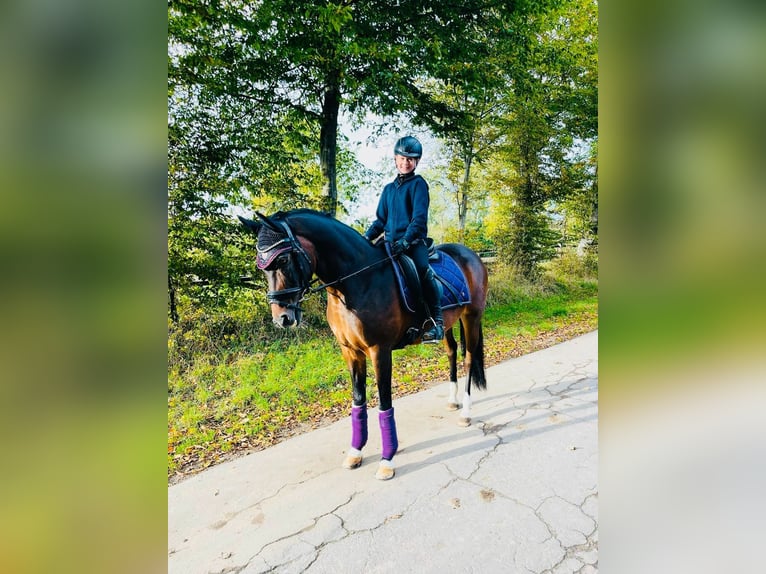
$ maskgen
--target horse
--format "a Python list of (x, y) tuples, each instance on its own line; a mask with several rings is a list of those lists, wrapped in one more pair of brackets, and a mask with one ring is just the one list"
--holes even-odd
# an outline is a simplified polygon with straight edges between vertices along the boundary
[[(395, 471), (393, 459), (398, 447), (391, 388), (392, 368), (392, 351), (402, 345), (420, 343), (419, 337), (411, 338), (421, 319), (404, 305), (395, 280), (392, 256), (379, 246), (374, 246), (357, 231), (327, 214), (309, 209), (299, 209), (268, 216), (256, 212), (257, 221), (239, 216), (242, 224), (257, 236), (257, 267), (266, 273), (268, 289), (267, 296), (274, 324), (281, 328), (297, 327), (302, 319), (301, 301), (307, 294), (325, 289), (328, 295), (326, 317), (351, 374), (353, 400), (351, 409), (352, 441), (342, 466), (351, 470), (362, 464), (362, 450), (368, 439), (366, 395), (367, 360), (371, 361), (374, 369), (379, 401), (379, 423), (382, 440), (382, 457), (375, 477), (383, 481), (394, 477)], [(450, 373), (447, 410), (458, 411), (457, 343), (451, 328), (460, 321), (461, 347), (466, 375), (459, 425), (470, 426), (471, 382), (478, 389), (486, 389), (483, 342), (482, 319), (486, 303), (488, 284), (487, 269), (477, 254), (460, 243), (438, 244), (437, 249), (451, 256), (465, 276), (470, 296), (470, 303), (444, 310), (445, 343)]]

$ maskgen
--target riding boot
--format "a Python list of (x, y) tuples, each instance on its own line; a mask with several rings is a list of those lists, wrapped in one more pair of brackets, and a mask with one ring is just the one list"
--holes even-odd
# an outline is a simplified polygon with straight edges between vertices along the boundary
[(443, 339), (444, 335), (443, 319), (441, 305), (441, 287), (430, 267), (422, 284), (424, 298), (431, 315), (433, 322), (433, 326), (422, 334), (422, 341), (425, 343), (436, 343)]

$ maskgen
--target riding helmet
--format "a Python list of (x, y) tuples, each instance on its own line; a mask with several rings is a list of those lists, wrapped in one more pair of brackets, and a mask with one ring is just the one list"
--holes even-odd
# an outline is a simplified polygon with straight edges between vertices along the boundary
[(396, 143), (394, 149), (394, 154), (414, 158), (420, 158), (422, 155), (422, 144), (414, 137), (410, 136), (406, 136), (399, 139)]

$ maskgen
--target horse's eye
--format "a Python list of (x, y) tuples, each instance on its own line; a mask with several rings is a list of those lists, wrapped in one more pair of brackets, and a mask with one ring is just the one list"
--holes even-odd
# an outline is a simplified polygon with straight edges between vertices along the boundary
[(289, 261), (289, 255), (287, 254), (283, 254), (276, 258), (275, 263), (276, 266), (279, 267), (286, 265)]

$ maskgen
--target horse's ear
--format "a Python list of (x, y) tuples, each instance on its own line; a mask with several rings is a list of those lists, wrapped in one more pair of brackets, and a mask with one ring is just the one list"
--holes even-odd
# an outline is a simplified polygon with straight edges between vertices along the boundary
[(257, 235), (262, 225), (261, 223), (250, 219), (245, 218), (241, 216), (238, 216), (239, 219), (244, 226)]
[(283, 233), (284, 231), (277, 223), (267, 216), (257, 211), (256, 210), (256, 215), (261, 222), (274, 231), (278, 233)]

